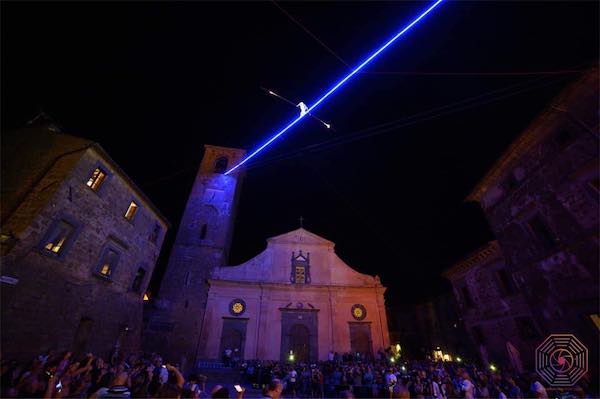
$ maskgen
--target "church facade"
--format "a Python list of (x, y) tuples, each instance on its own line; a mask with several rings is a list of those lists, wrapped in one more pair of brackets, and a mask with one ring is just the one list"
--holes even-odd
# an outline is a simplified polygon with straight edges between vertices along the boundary
[(226, 349), (239, 349), (242, 358), (310, 362), (327, 359), (329, 352), (358, 352), (362, 356), (371, 356), (379, 350), (389, 346), (389, 336), (383, 296), (385, 289), (378, 278), (357, 272), (343, 262), (334, 251), (334, 243), (301, 228), (267, 240), (267, 248), (261, 254), (238, 266), (227, 266), (214, 269), (210, 277), (207, 303), (199, 346), (199, 359), (219, 359)]
[(145, 308), (143, 340), (145, 350), (158, 352), (186, 368), (203, 360), (220, 359), (225, 349), (240, 350), (240, 357), (247, 359), (289, 360), (290, 350), (295, 360), (313, 361), (326, 359), (330, 351), (341, 353), (353, 351), (367, 356), (390, 345), (383, 295), (385, 290), (378, 278), (359, 273), (348, 266), (334, 253), (334, 243), (302, 229), (268, 239), (266, 251), (240, 266), (227, 266), (241, 184), (245, 173), (243, 167), (230, 174), (223, 173), (231, 166), (239, 162), (245, 154), (245, 150), (206, 145), (204, 155), (184, 211), (158, 296)]

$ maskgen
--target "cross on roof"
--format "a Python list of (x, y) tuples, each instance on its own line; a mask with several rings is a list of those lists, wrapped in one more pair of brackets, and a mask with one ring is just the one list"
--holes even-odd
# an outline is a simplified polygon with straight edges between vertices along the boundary
[(300, 222), (300, 228), (303, 228), (303, 223), (304, 219), (301, 215), (299, 219), (298, 219)]

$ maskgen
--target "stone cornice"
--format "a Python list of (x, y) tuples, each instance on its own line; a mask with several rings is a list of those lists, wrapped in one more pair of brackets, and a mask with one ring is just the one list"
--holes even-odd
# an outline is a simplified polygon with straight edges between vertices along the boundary
[(489, 263), (502, 258), (502, 251), (497, 241), (492, 241), (468, 255), (462, 260), (455, 264), (450, 268), (442, 273), (442, 276), (450, 280), (452, 280), (462, 275), (472, 268), (478, 266)]
[(358, 286), (354, 285), (336, 285), (314, 284), (309, 284), (299, 285), (288, 283), (278, 283), (254, 281), (234, 280), (212, 279), (208, 279), (208, 283), (212, 286), (239, 286), (246, 287), (251, 286), (269, 288), (291, 290), (291, 289), (298, 290), (315, 290), (332, 289), (337, 290), (354, 289), (363, 290), (376, 288), (378, 293), (383, 293), (387, 288), (381, 285)]

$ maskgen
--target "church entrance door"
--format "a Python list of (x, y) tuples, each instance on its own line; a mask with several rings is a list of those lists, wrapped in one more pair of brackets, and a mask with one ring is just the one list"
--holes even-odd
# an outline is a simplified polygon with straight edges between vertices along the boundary
[(291, 327), (290, 332), (290, 350), (294, 353), (296, 361), (303, 362), (309, 361), (310, 336), (309, 331), (307, 327), (301, 324), (296, 324)]
[(353, 354), (360, 353), (361, 357), (365, 357), (370, 358), (372, 355), (372, 349), (371, 328), (370, 323), (360, 323), (350, 322), (350, 338), (351, 350)]
[(247, 323), (246, 319), (237, 319), (223, 318), (223, 327), (221, 335), (220, 350), (219, 354), (222, 358), (226, 349), (230, 349), (233, 357), (235, 349), (239, 350), (237, 353), (241, 358), (243, 357)]
[(318, 358), (318, 336), (317, 331), (318, 327), (317, 314), (317, 310), (291, 310), (287, 309), (282, 309), (282, 332), (280, 354), (280, 359), (285, 362), (289, 361), (290, 350), (294, 357), (294, 362), (316, 362)]

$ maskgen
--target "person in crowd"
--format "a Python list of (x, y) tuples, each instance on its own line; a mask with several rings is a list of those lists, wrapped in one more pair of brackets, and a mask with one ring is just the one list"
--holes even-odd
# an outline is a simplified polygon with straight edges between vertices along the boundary
[(439, 374), (436, 374), (432, 379), (431, 385), (432, 387), (431, 392), (432, 390), (432, 397), (435, 399), (446, 399), (445, 385), (443, 384), (442, 383), (441, 378)]
[(539, 380), (538, 374), (532, 373), (529, 378), (531, 382), (530, 387), (529, 386), (530, 395), (532, 398), (541, 399), (548, 399), (548, 395), (546, 390)]
[(125, 370), (116, 375), (113, 379), (110, 387), (103, 387), (101, 388), (90, 396), (90, 399), (113, 398), (131, 398), (131, 393), (128, 387), (129, 374)]
[(507, 396), (512, 399), (523, 399), (522, 391), (519, 387), (515, 382), (514, 378), (510, 377), (512, 376), (507, 376), (506, 379), (508, 390)]
[(460, 388), (463, 394), (465, 399), (475, 399), (475, 395), (474, 393), (475, 387), (473, 383), (471, 382), (469, 374), (466, 370), (462, 374), (461, 382), (460, 384)]
[(386, 373), (385, 376), (385, 381), (386, 389), (388, 394), (386, 396), (390, 398), (392, 398), (393, 391), (395, 386), (397, 383), (397, 378), (395, 374), (394, 373), (392, 368), (389, 368)]
[(270, 383), (266, 385), (265, 389), (263, 390), (264, 398), (265, 399), (269, 398), (272, 399), (278, 399), (280, 398), (283, 391), (283, 385), (280, 379), (275, 378), (273, 379), (272, 379)]

